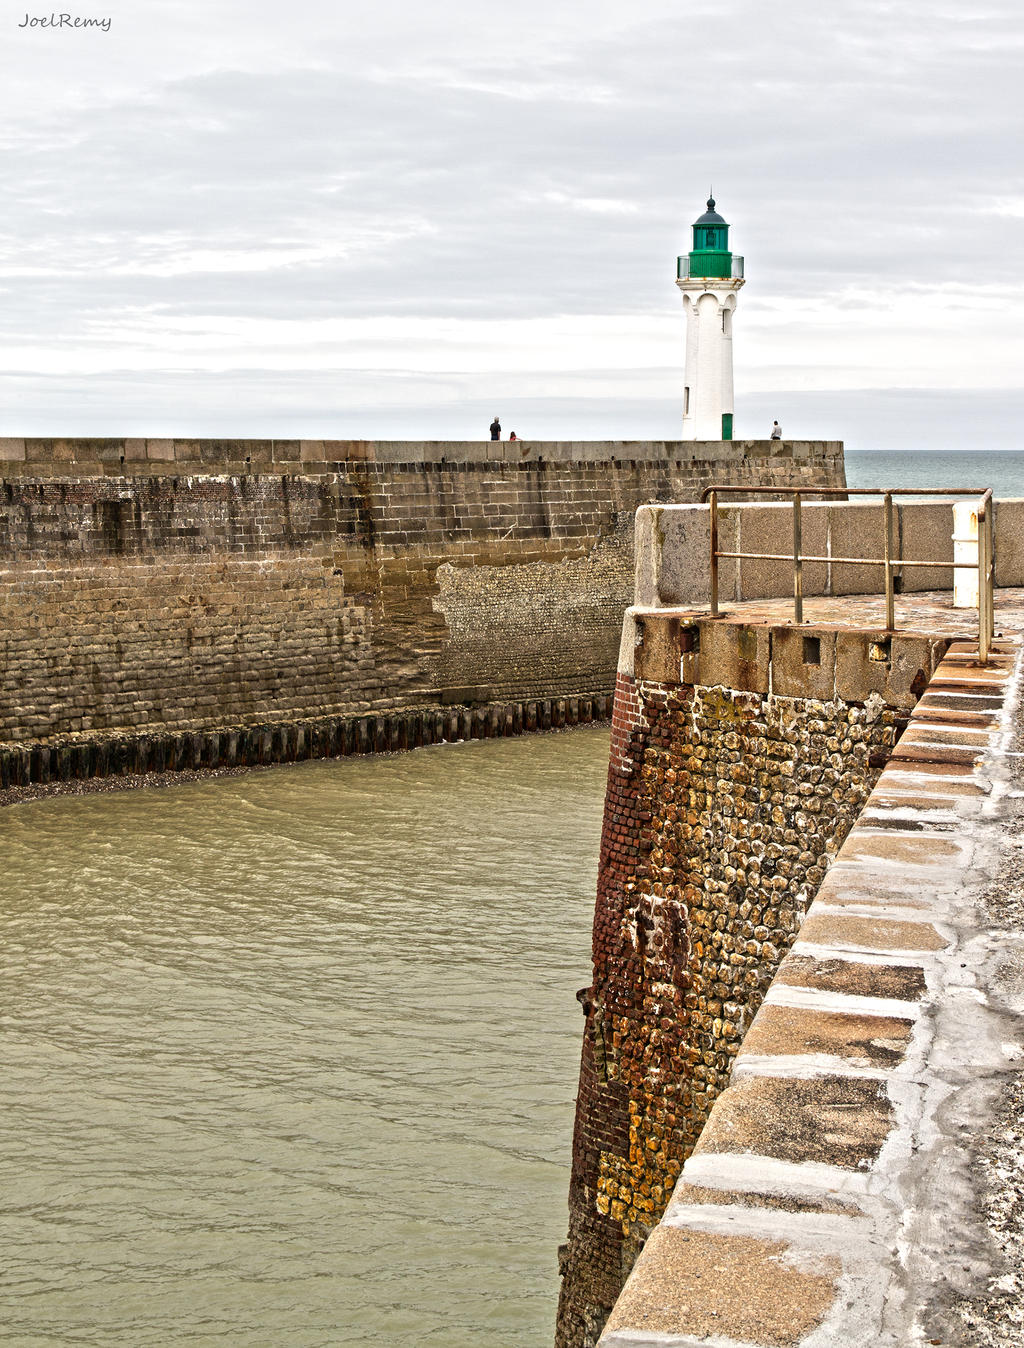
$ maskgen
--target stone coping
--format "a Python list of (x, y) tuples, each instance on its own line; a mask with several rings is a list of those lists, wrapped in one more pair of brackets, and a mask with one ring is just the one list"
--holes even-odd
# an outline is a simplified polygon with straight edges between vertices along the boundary
[(713, 465), (760, 459), (791, 460), (800, 466), (829, 459), (842, 463), (842, 441), (774, 441), (764, 440), (705, 441), (538, 441), (409, 441), (306, 439), (108, 438), (62, 438), (0, 437), (0, 476), (98, 474), (213, 473), (265, 471), (291, 473), (327, 472), (346, 465), (389, 464), (421, 465), (578, 463), (583, 462), (656, 462)]
[(854, 829), (850, 832), (742, 1045), (729, 1085), (716, 1102), (661, 1221), (646, 1245), (600, 1338), (602, 1348), (682, 1348), (703, 1344), (773, 1348), (956, 1342), (937, 1332), (943, 1295), (990, 1286), (993, 1274), (972, 1176), (972, 1139), (989, 1125), (996, 1088), (1021, 1070), (1024, 1000), (1009, 1003), (998, 990), (1004, 961), (1024, 958), (1022, 933), (992, 934), (981, 903), (997, 876), (1008, 833), (1019, 827), (1020, 807), (1007, 787), (1006, 738), (1019, 719), (1022, 648), (1019, 625), (996, 643), (989, 667), (978, 668), (976, 643), (954, 640), (940, 663)]

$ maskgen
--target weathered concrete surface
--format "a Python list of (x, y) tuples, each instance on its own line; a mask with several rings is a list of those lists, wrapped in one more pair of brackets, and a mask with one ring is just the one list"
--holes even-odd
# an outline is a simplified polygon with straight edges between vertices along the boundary
[(640, 1258), (600, 1340), (604, 1348), (683, 1348), (690, 1345), (801, 1345), (805, 1348), (938, 1344), (1004, 1348), (1024, 1342), (1024, 1185), (1018, 1163), (1024, 1128), (1024, 722), (1021, 694), (1024, 595), (1003, 593), (997, 623), (1003, 634), (990, 669), (982, 671), (969, 640), (952, 644), (823, 884), (758, 1013), (658, 1228)]

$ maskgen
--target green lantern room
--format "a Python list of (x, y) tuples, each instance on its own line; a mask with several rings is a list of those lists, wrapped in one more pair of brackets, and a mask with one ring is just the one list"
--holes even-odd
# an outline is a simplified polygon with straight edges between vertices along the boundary
[(677, 278), (682, 279), (703, 277), (724, 279), (743, 276), (743, 258), (734, 258), (729, 248), (728, 237), (729, 225), (715, 209), (716, 202), (712, 196), (707, 199), (707, 210), (692, 225), (692, 251), (688, 254), (677, 259)]

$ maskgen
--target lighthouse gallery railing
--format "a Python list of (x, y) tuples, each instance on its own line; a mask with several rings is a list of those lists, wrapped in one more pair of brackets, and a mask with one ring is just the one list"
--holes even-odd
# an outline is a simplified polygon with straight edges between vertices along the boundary
[[(730, 276), (726, 278), (717, 277), (708, 279), (744, 279), (744, 259), (742, 255), (733, 254), (730, 263)], [(690, 279), (690, 260), (688, 255), (677, 256), (677, 279), (681, 280)], [(702, 279), (695, 275), (694, 279)]]
[[(803, 488), (788, 489), (717, 484), (705, 489), (701, 498), (710, 504), (710, 608), (712, 617), (719, 616), (719, 559), (725, 559), (793, 562), (794, 620), (798, 625), (803, 623), (803, 563), (821, 563), (832, 565), (879, 565), (884, 567), (886, 614), (886, 630), (895, 630), (895, 571), (910, 567), (928, 567), (955, 570), (969, 569), (963, 563), (929, 560), (909, 560), (895, 556), (893, 496), (955, 498), (978, 497), (978, 596), (979, 658), (982, 665), (987, 663), (990, 643), (994, 635), (994, 575), (992, 489), (907, 488), (895, 489)], [(851, 496), (882, 496), (884, 520), (884, 554), (883, 558), (822, 556), (803, 553), (801, 507), (803, 496), (847, 498)], [(792, 503), (793, 549), (789, 554), (772, 554), (723, 550), (719, 548), (719, 498), (720, 494), (787, 496)]]

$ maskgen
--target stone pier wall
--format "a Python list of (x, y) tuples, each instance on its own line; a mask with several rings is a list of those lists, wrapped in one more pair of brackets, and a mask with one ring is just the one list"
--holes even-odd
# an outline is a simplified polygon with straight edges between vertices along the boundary
[[(1024, 1339), (1020, 1141), (1024, 1124), (1024, 995), (1024, 908), (1021, 904), (1024, 718), (1021, 695), (1024, 589), (1000, 594), (1000, 636), (982, 668), (976, 640), (952, 641), (826, 877), (790, 953), (784, 958), (659, 1223), (649, 1238), (600, 1338), (601, 1348), (682, 1348), (700, 1343), (764, 1348), (931, 1344), (1016, 1348)], [(949, 610), (935, 606), (935, 619), (949, 623)]]
[(709, 481), (813, 486), (843, 483), (842, 446), (830, 443), (624, 443), (462, 444), (304, 441), (26, 440), (0, 440), (0, 744), (12, 750), (10, 772), (46, 773), (56, 744), (72, 749), (61, 760), (100, 773), (109, 741), (175, 743), (167, 755), (189, 757), (188, 736), (204, 736), (208, 754), (214, 734), (388, 716), (453, 707), (515, 707), (612, 693), (621, 614), (633, 594), (633, 514), (644, 501), (693, 500)]
[(627, 613), (620, 656), (594, 927), (594, 983), (580, 994), (586, 1019), (573, 1150), (568, 1244), (560, 1252), (563, 1280), (556, 1341), (560, 1348), (593, 1348), (634, 1261), (661, 1215), (782, 959), (796, 938), (808, 906), (890, 755), (947, 642), (897, 634), (887, 645), (873, 632), (839, 632), (636, 609)]

